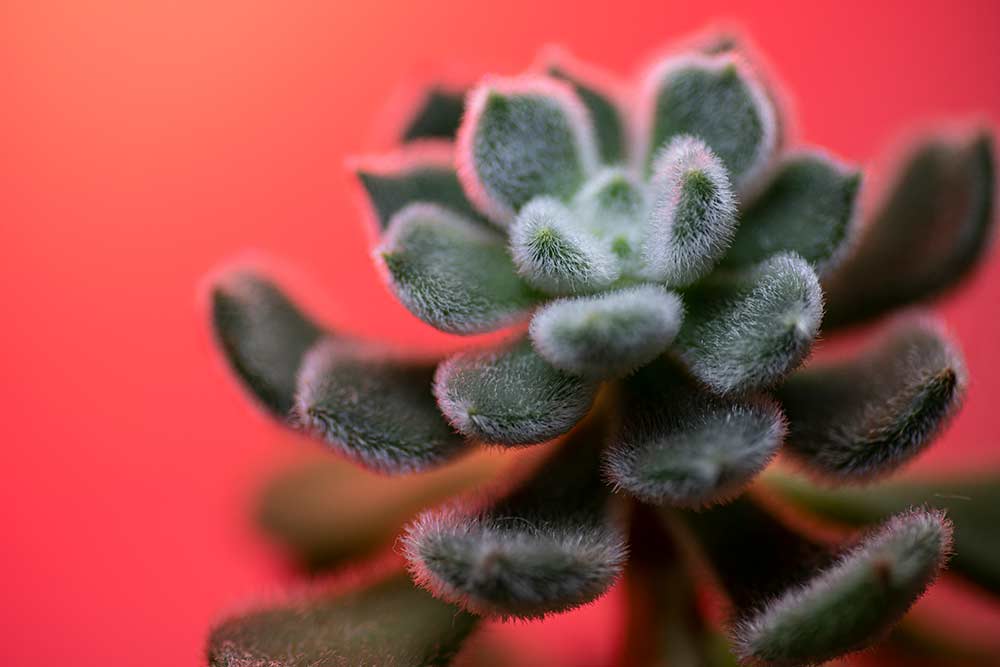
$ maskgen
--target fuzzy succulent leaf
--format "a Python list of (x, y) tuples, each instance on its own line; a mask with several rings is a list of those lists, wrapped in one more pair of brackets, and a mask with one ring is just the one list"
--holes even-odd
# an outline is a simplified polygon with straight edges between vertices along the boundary
[(416, 581), (442, 598), (484, 616), (534, 618), (584, 605), (605, 593), (619, 576), (625, 560), (624, 535), (609, 515), (608, 494), (597, 473), (599, 452), (604, 433), (601, 421), (592, 417), (560, 444), (554, 454), (504, 496), (480, 510), (453, 506), (427, 512), (411, 525), (404, 540), (405, 552)]
[(529, 333), (535, 348), (543, 358), (557, 368), (573, 374), (595, 379), (604, 379), (623, 375), (651, 361), (664, 352), (679, 331), (683, 317), (683, 304), (677, 295), (658, 285), (644, 284), (591, 296), (583, 296), (554, 300), (536, 311), (531, 321)]
[(550, 77), (568, 83), (585, 107), (593, 124), (600, 158), (606, 164), (620, 163), (625, 157), (625, 125), (623, 115), (612, 95), (582, 73), (574, 71), (572, 67), (556, 59), (546, 67), (545, 72)]
[(504, 226), (510, 224), (521, 207), (535, 197), (546, 195), (568, 201), (595, 169), (597, 161), (592, 125), (585, 108), (569, 86), (551, 79), (540, 77), (524, 77), (516, 79), (488, 79), (470, 94), (468, 109), (459, 132), (458, 157), (462, 182), (470, 199), (495, 222)]
[(821, 275), (832, 267), (844, 254), (856, 215), (858, 195), (861, 181), (860, 173), (820, 153), (798, 153), (784, 160), (764, 189), (741, 213), (739, 224), (731, 247), (723, 259), (722, 267), (737, 269), (755, 264), (781, 252), (795, 252), (811, 264)]
[(610, 249), (602, 245), (597, 238), (577, 226), (569, 208), (557, 199), (546, 197), (532, 199), (520, 212), (511, 230), (511, 253), (520, 276), (533, 287), (554, 295), (596, 291), (610, 286), (619, 276), (619, 267)]
[(736, 203), (726, 169), (708, 146), (699, 139), (683, 135), (672, 139), (655, 160), (651, 183), (652, 198), (643, 250), (643, 259), (650, 278), (676, 286), (687, 286), (707, 274), (722, 257), (732, 240), (736, 226)]
[(951, 525), (941, 512), (913, 510), (893, 517), (877, 530), (864, 537), (858, 545), (845, 551), (836, 562), (802, 585), (791, 589), (769, 602), (758, 612), (743, 619), (735, 630), (738, 651), (749, 662), (768, 665), (800, 665), (807, 662), (822, 662), (869, 646), (887, 633), (934, 581), (947, 560), (951, 547)]
[(725, 165), (737, 189), (742, 189), (755, 180), (771, 159), (777, 146), (776, 111), (761, 84), (737, 56), (729, 53), (716, 56), (686, 55), (670, 58), (653, 69), (645, 84), (645, 103), (641, 111), (646, 130), (643, 149), (645, 168), (650, 169), (659, 150), (677, 135), (692, 135), (704, 141)]
[(868, 488), (824, 488), (790, 475), (769, 473), (764, 480), (787, 502), (806, 509), (814, 515), (853, 527), (859, 527), (882, 520), (909, 507), (923, 505), (945, 509), (954, 525), (955, 552), (948, 571), (959, 574), (994, 594), (1000, 594), (1000, 535), (997, 530), (1000, 520), (1000, 476), (982, 474), (938, 481), (928, 479), (891, 482)]
[(412, 204), (395, 215), (377, 253), (383, 260), (392, 289), (403, 304), (421, 320), (446, 332), (461, 334), (479, 333), (501, 328), (525, 317), (539, 296), (519, 278), (507, 250), (505, 240), (498, 234), (436, 205)]
[(857, 248), (825, 283), (828, 307), (828, 328), (863, 322), (893, 309), (931, 298), (960, 281), (976, 266), (988, 247), (996, 217), (995, 200), (995, 161), (992, 135), (982, 132), (965, 141), (950, 141), (940, 138), (929, 139), (913, 151), (877, 214), (862, 232)]
[(725, 501), (737, 495), (772, 459), (780, 446), (785, 430), (782, 414), (773, 402), (762, 398), (734, 400), (718, 398), (697, 387), (671, 363), (661, 361), (643, 368), (624, 382), (620, 421), (610, 438), (604, 457), (604, 471), (615, 487), (647, 503), (688, 507), (699, 507)]
[(684, 515), (685, 525), (690, 529), (736, 607), (731, 632), (736, 649), (745, 664), (790, 667), (794, 665), (816, 664), (865, 648), (884, 636), (931, 584), (947, 560), (951, 547), (951, 524), (939, 510), (909, 510), (896, 515), (849, 546), (833, 551), (795, 532), (746, 497), (703, 513)]
[(816, 274), (806, 261), (794, 254), (779, 254), (760, 264), (751, 271), (735, 280), (704, 285), (684, 296), (688, 311), (675, 343), (679, 355), (697, 379), (718, 393), (738, 392), (772, 385), (800, 364), (808, 354), (819, 329), (823, 311), (822, 294)]
[(468, 450), (467, 443), (451, 429), (438, 410), (431, 389), (434, 363), (394, 359), (383, 351), (351, 342), (328, 340), (317, 344), (305, 357), (299, 377), (295, 410), (297, 422), (306, 430), (315, 434), (335, 450), (373, 470), (386, 473), (416, 472), (442, 463)]
[(336, 457), (328, 457), (294, 465), (278, 473), (266, 483), (257, 501), (256, 518), (261, 530), (303, 570), (313, 573), (339, 568), (388, 548), (407, 522), (419, 512), (456, 494), (473, 488), (492, 479), (507, 466), (509, 457), (502, 452), (479, 450), (453, 463), (431, 471), (397, 477), (389, 477), (369, 471)]
[(401, 141), (408, 142), (429, 139), (454, 139), (459, 128), (464, 110), (466, 90), (450, 89), (440, 86), (432, 86), (425, 91), (417, 106), (412, 112), (401, 134)]
[(924, 450), (955, 411), (964, 393), (966, 372), (960, 353), (938, 324), (926, 319), (899, 323), (877, 344), (851, 360), (812, 366), (792, 374), (777, 392), (789, 420), (789, 435), (785, 448), (806, 470), (839, 483), (867, 481), (892, 473)]
[(271, 281), (250, 271), (239, 271), (228, 274), (214, 284), (211, 290), (211, 316), (215, 337), (233, 371), (256, 400), (278, 418), (287, 419), (294, 404), (296, 377), (304, 354), (323, 334), (322, 329), (304, 313)]
[(493, 349), (469, 351), (456, 354), (440, 364), (434, 378), (434, 392), (441, 410), (455, 429), (471, 438), (491, 444), (520, 445), (541, 443), (566, 433), (586, 415), (596, 395), (596, 384), (554, 368), (538, 355), (528, 340), (524, 339)]
[(391, 665), (395, 667), (442, 667), (448, 665), (478, 621), (476, 617), (460, 611), (413, 586), (405, 576), (397, 575), (366, 588), (254, 612), (228, 619), (212, 630), (208, 644), (208, 661), (211, 667), (331, 667), (345, 665)]
[(355, 170), (368, 198), (380, 231), (384, 231), (395, 214), (410, 204), (419, 202), (437, 204), (474, 221), (486, 222), (468, 200), (450, 158), (450, 145), (431, 149), (425, 145), (411, 148), (394, 157), (391, 164), (359, 163)]

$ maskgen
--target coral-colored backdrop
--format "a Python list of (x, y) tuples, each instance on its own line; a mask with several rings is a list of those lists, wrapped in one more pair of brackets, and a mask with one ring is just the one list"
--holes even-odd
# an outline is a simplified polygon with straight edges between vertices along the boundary
[[(1000, 3), (952, 0), (881, 2), (558, 2), (515, 0), (486, 4), (376, 0), (368, 2), (5, 0), (0, 8), (0, 292), (2, 371), (0, 494), (0, 665), (198, 665), (207, 625), (230, 605), (278, 590), (283, 574), (250, 530), (245, 509), (264, 471), (303, 448), (254, 411), (214, 357), (196, 290), (203, 275), (246, 247), (287, 261), (328, 294), (305, 294), (335, 324), (402, 342), (442, 340), (392, 302), (370, 266), (345, 155), (378, 147), (383, 102), (403, 81), (455, 60), (473, 70), (520, 71), (547, 40), (626, 74), (666, 40), (699, 28), (707, 21), (729, 17), (745, 25), (796, 95), (801, 137), (863, 163), (894, 137), (897, 128), (936, 116), (975, 113), (1000, 122)], [(956, 468), (1000, 463), (1000, 350), (1000, 261), (996, 261), (942, 311), (965, 345), (974, 380), (966, 411), (937, 448), (917, 465)], [(613, 631), (593, 612), (537, 643), (599, 661)]]

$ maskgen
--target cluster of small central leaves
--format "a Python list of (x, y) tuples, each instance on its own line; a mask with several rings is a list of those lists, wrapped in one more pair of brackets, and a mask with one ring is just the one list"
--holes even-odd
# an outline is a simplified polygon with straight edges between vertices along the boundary
[[(930, 583), (950, 550), (951, 526), (940, 512), (904, 511), (854, 545), (836, 552), (796, 534), (745, 497), (726, 507), (781, 450), (810, 474), (848, 484), (886, 476), (920, 453), (959, 404), (966, 380), (962, 359), (939, 325), (925, 318), (903, 319), (854, 360), (800, 369), (822, 328), (825, 306), (836, 326), (863, 320), (934, 294), (966, 273), (981, 253), (992, 218), (992, 150), (987, 138), (964, 144), (933, 143), (916, 156), (855, 249), (860, 173), (818, 150), (782, 152), (784, 120), (755, 65), (729, 45), (717, 45), (667, 58), (650, 69), (628, 97), (564, 59), (513, 78), (487, 77), (463, 97), (436, 90), (403, 134), (409, 146), (394, 158), (359, 162), (358, 174), (371, 205), (378, 240), (374, 255), (396, 297), (417, 317), (444, 332), (465, 335), (507, 330), (508, 340), (434, 360), (407, 359), (327, 330), (297, 309), (272, 283), (252, 273), (234, 274), (215, 288), (213, 307), (217, 335), (237, 373), (272, 412), (372, 470), (390, 474), (419, 471), (450, 461), (477, 444), (522, 448), (568, 435), (549, 458), (485, 502), (431, 509), (411, 524), (402, 542), (415, 581), (436, 597), (479, 616), (532, 618), (586, 604), (607, 590), (625, 567), (627, 538), (610, 499), (617, 493), (668, 512), (717, 506), (664, 522), (696, 537), (735, 605), (734, 645), (745, 661), (781, 665), (823, 660), (866, 646), (891, 626)], [(746, 558), (740, 541), (764, 544), (760, 559)], [(933, 230), (943, 239), (932, 246), (922, 239)], [(227, 643), (228, 664), (241, 664)]]

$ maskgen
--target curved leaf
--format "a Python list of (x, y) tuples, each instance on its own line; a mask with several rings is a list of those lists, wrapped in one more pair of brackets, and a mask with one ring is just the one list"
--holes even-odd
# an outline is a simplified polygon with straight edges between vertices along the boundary
[(654, 68), (644, 84), (644, 101), (641, 108), (641, 120), (644, 124), (642, 165), (649, 170), (659, 150), (677, 135), (691, 135), (705, 142), (726, 166), (736, 187), (741, 190), (756, 179), (771, 159), (777, 146), (777, 129), (775, 109), (761, 85), (739, 57), (730, 52), (715, 56), (692, 54), (669, 58)]
[(734, 631), (739, 651), (745, 660), (768, 665), (799, 665), (805, 662), (821, 662), (868, 646), (879, 639), (896, 623), (933, 582), (946, 560), (951, 546), (951, 526), (942, 513), (914, 510), (894, 517), (841, 556), (834, 564), (801, 586), (790, 590), (766, 604), (761, 611), (742, 620)]
[(619, 272), (615, 256), (592, 235), (576, 226), (571, 211), (558, 200), (546, 197), (532, 199), (521, 211), (511, 231), (511, 250), (518, 272), (524, 280), (536, 288), (551, 294), (566, 294), (594, 291), (608, 287), (618, 278)]
[(431, 389), (434, 364), (394, 359), (377, 350), (353, 343), (328, 340), (315, 346), (304, 359), (299, 377), (295, 411), (299, 425), (315, 434), (336, 450), (371, 469), (387, 473), (413, 472), (437, 465), (469, 449), (463, 439), (452, 431), (438, 410)]
[(558, 368), (573, 374), (599, 379), (623, 375), (649, 362), (664, 352), (679, 330), (683, 316), (683, 305), (678, 296), (659, 285), (639, 285), (597, 295), (556, 300), (539, 309), (532, 318), (529, 333), (536, 350), (547, 361)]
[(604, 470), (615, 487), (650, 504), (698, 507), (725, 501), (739, 494), (776, 454), (785, 432), (782, 414), (774, 403), (763, 399), (734, 401), (717, 398), (694, 386), (670, 364), (662, 362), (649, 365), (626, 380), (621, 405), (621, 422), (612, 434), (604, 458)]
[(514, 445), (541, 443), (566, 433), (585, 416), (595, 397), (596, 385), (552, 367), (536, 353), (527, 338), (492, 350), (474, 351), (459, 353), (443, 362), (435, 375), (434, 392), (441, 410), (455, 429), (468, 436), (487, 443)]
[(726, 170), (712, 151), (700, 140), (687, 136), (678, 136), (671, 141), (655, 160), (651, 182), (652, 200), (643, 248), (643, 258), (647, 272), (652, 279), (679, 287), (689, 285), (709, 272), (722, 257), (732, 240), (736, 225), (736, 203)]
[(785, 160), (759, 196), (742, 212), (732, 245), (722, 261), (722, 266), (729, 268), (742, 268), (764, 260), (777, 253), (792, 251), (804, 258), (822, 275), (841, 259), (852, 234), (861, 180), (860, 172), (848, 168), (820, 153), (799, 153)]
[(416, 581), (439, 597), (485, 616), (533, 618), (564, 611), (589, 602), (606, 592), (620, 574), (625, 558), (624, 536), (612, 522), (607, 507), (608, 495), (597, 474), (598, 453), (604, 433), (600, 422), (592, 419), (568, 437), (555, 454), (508, 494), (480, 511), (456, 506), (427, 512), (410, 526), (403, 545)]
[(940, 511), (911, 510), (898, 514), (854, 543), (835, 553), (793, 531), (745, 497), (703, 513), (683, 515), (685, 524), (691, 531), (735, 605), (735, 618), (730, 632), (743, 663), (780, 667), (820, 663), (865, 648), (882, 638), (934, 581), (951, 551), (951, 525)]
[(523, 77), (515, 79), (487, 79), (470, 94), (468, 109), (459, 132), (458, 151), (461, 178), (470, 199), (495, 222), (506, 226), (512, 221), (522, 206), (536, 196), (545, 195), (568, 201), (595, 168), (597, 163), (592, 124), (583, 105), (569, 87), (557, 81), (541, 77)]
[(930, 298), (960, 281), (976, 266), (988, 247), (995, 221), (995, 162), (992, 137), (983, 131), (967, 141), (952, 142), (935, 137), (918, 146), (904, 166), (897, 182), (889, 192), (879, 212), (863, 231), (857, 248), (825, 283), (828, 307), (827, 327), (831, 328), (857, 323), (876, 317), (890, 310)]
[(284, 419), (288, 417), (294, 403), (296, 377), (303, 355), (323, 334), (322, 329), (306, 315), (271, 281), (250, 271), (231, 272), (217, 281), (211, 290), (211, 316), (215, 337), (233, 371), (258, 402), (275, 416)]
[(685, 296), (688, 312), (675, 344), (679, 355), (697, 379), (716, 392), (725, 393), (761, 388), (775, 383), (801, 363), (808, 354), (819, 329), (823, 311), (822, 296), (817, 277), (809, 264), (795, 254), (781, 254), (773, 257), (730, 283), (707, 284)]
[(964, 392), (966, 374), (961, 355), (939, 326), (932, 322), (918, 320), (898, 325), (878, 344), (856, 358), (845, 362), (815, 366), (793, 373), (776, 394), (782, 402), (790, 423), (787, 451), (809, 471), (841, 482), (866, 481), (891, 473), (920, 453), (940, 431), (943, 425), (956, 410)]
[(226, 620), (210, 633), (207, 650), (209, 664), (213, 667), (329, 667), (344, 665), (391, 665), (395, 667), (441, 667), (448, 665), (478, 621), (474, 616), (464, 613), (416, 588), (403, 576), (397, 575), (367, 588), (276, 608), (254, 612)]
[(438, 206), (427, 204), (412, 204), (395, 215), (377, 253), (383, 260), (392, 289), (403, 304), (421, 320), (444, 331), (460, 334), (480, 333), (504, 327), (526, 316), (538, 297), (518, 276), (502, 237)]

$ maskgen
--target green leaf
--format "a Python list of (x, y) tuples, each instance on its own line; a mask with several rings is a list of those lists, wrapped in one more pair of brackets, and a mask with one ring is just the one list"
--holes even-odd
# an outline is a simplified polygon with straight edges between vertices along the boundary
[(789, 420), (789, 435), (785, 448), (806, 470), (841, 483), (867, 481), (892, 473), (923, 451), (958, 407), (966, 385), (966, 372), (960, 353), (938, 324), (925, 319), (900, 323), (877, 344), (850, 361), (812, 366), (791, 375), (778, 392)]
[(449, 89), (441, 86), (432, 86), (425, 91), (417, 106), (412, 112), (409, 120), (401, 133), (401, 141), (406, 142), (428, 139), (443, 139), (454, 140), (462, 119), (466, 91)]
[(779, 667), (819, 663), (866, 648), (883, 637), (935, 580), (951, 549), (951, 525), (940, 511), (909, 510), (892, 517), (881, 526), (835, 552), (792, 531), (745, 496), (732, 503), (697, 514), (687, 513), (682, 517), (736, 607), (731, 632), (736, 649), (744, 663)]
[(288, 417), (294, 402), (296, 376), (303, 356), (323, 333), (320, 327), (306, 315), (274, 284), (264, 277), (249, 271), (238, 271), (227, 274), (216, 282), (211, 289), (211, 315), (215, 338), (232, 370), (257, 401), (275, 416), (284, 419)]
[(519, 279), (501, 236), (465, 218), (432, 204), (412, 204), (395, 215), (377, 253), (383, 260), (392, 289), (403, 304), (421, 320), (443, 331), (460, 334), (482, 333), (507, 326), (524, 318), (539, 296)]
[(434, 392), (441, 410), (455, 429), (471, 438), (491, 444), (521, 445), (545, 442), (567, 432), (585, 416), (593, 401), (597, 385), (552, 367), (534, 351), (527, 338), (495, 349), (463, 352), (455, 355), (441, 364), (435, 376)]
[(625, 559), (624, 537), (609, 513), (607, 488), (599, 480), (597, 464), (604, 431), (601, 420), (591, 419), (570, 435), (555, 453), (510, 492), (482, 509), (454, 506), (427, 512), (409, 527), (404, 543), (405, 552), (416, 581), (440, 597), (477, 614), (494, 617), (534, 618), (567, 610), (590, 602), (606, 592), (619, 576)]
[(722, 263), (725, 268), (743, 268), (764, 260), (777, 253), (791, 251), (800, 255), (822, 275), (842, 259), (856, 218), (858, 194), (861, 181), (860, 173), (820, 153), (798, 153), (786, 159), (758, 197), (742, 212), (734, 240)]
[(389, 548), (406, 523), (419, 512), (456, 494), (476, 487), (492, 479), (509, 464), (511, 450), (479, 450), (449, 465), (430, 471), (397, 477), (389, 477), (368, 471), (340, 458), (325, 456), (321, 459), (297, 464), (279, 472), (266, 483), (259, 496), (255, 513), (260, 529), (300, 567), (313, 574), (345, 566)]
[(676, 136), (691, 135), (704, 141), (721, 160), (729, 172), (735, 186), (741, 190), (756, 180), (773, 156), (777, 145), (776, 114), (772, 104), (760, 83), (737, 56), (728, 53), (716, 56), (690, 54), (669, 58), (655, 67), (645, 82), (641, 115), (646, 139), (643, 161), (645, 168), (650, 169), (659, 151)]
[(611, 482), (619, 489), (647, 503), (688, 507), (699, 507), (728, 500), (739, 494), (776, 454), (785, 432), (782, 414), (775, 403), (762, 398), (735, 401), (717, 398), (696, 387), (671, 364), (662, 361), (645, 367), (625, 381), (621, 404), (621, 421), (611, 436), (604, 458), (604, 469)]
[(643, 270), (641, 252), (644, 230), (648, 209), (646, 186), (630, 171), (621, 167), (604, 168), (587, 182), (574, 198), (571, 208), (577, 224), (593, 234), (615, 257), (622, 274), (632, 278), (641, 278)]
[(995, 221), (995, 168), (992, 136), (983, 131), (966, 141), (951, 141), (933, 137), (917, 147), (904, 165), (898, 180), (888, 194), (880, 210), (863, 231), (857, 248), (825, 282), (828, 307), (827, 328), (863, 322), (896, 308), (931, 298), (959, 282), (977, 265), (988, 247)]
[(683, 318), (683, 305), (677, 295), (658, 285), (639, 285), (597, 295), (561, 299), (551, 302), (538, 310), (532, 319), (529, 331), (534, 347), (544, 359), (556, 367), (570, 373), (596, 379), (602, 379), (623, 375), (651, 361), (665, 351), (678, 332)]
[(772, 385), (800, 364), (809, 352), (822, 320), (822, 295), (816, 275), (807, 262), (794, 254), (781, 254), (773, 257), (757, 266), (754, 270), (729, 282), (707, 283), (685, 296), (688, 312), (675, 344), (679, 355), (697, 379), (717, 393), (738, 392)]
[(832, 565), (803, 585), (792, 589), (767, 603), (761, 611), (742, 620), (734, 631), (739, 652), (745, 659), (768, 665), (798, 665), (808, 662), (820, 662), (865, 648), (881, 638), (908, 610), (933, 582), (946, 560), (951, 546), (951, 526), (942, 513), (915, 510), (893, 517), (879, 529), (869, 534), (856, 546), (848, 550)]
[(515, 79), (488, 79), (470, 94), (468, 109), (459, 133), (458, 146), (459, 173), (469, 198), (493, 220), (503, 225), (510, 224), (521, 207), (536, 196), (545, 195), (568, 201), (595, 169), (597, 161), (592, 125), (584, 106), (567, 85), (543, 77), (522, 77)]
[(210, 667), (335, 667), (343, 665), (391, 665), (395, 667), (442, 667), (448, 665), (478, 621), (474, 616), (460, 611), (416, 588), (404, 576), (396, 575), (370, 587), (246, 614), (226, 620), (212, 631), (208, 641), (207, 656)]
[(620, 275), (616, 257), (591, 234), (577, 226), (570, 210), (558, 200), (546, 196), (532, 199), (521, 211), (511, 231), (511, 252), (519, 274), (529, 284), (550, 294), (565, 294), (596, 291), (610, 286)]
[(434, 365), (429, 363), (394, 359), (383, 351), (353, 343), (329, 340), (315, 346), (304, 359), (299, 378), (296, 406), (296, 417), (303, 428), (314, 433), (334, 449), (371, 469), (386, 473), (414, 472), (442, 463), (469, 449), (463, 439), (452, 431), (437, 409), (431, 389)]
[(648, 219), (643, 254), (646, 271), (651, 279), (680, 287), (689, 285), (708, 273), (722, 257), (732, 240), (736, 225), (736, 203), (726, 170), (712, 151), (701, 141), (689, 136), (679, 136), (672, 139), (654, 163), (651, 185), (652, 204)]
[(437, 204), (477, 222), (486, 222), (466, 198), (453, 164), (453, 147), (449, 144), (422, 144), (407, 147), (396, 154), (356, 160), (353, 167), (365, 191), (380, 232), (384, 231), (395, 214), (410, 204), (418, 202)]
[(783, 474), (768, 474), (765, 479), (789, 503), (800, 506), (821, 517), (853, 526), (862, 526), (885, 518), (909, 507), (925, 505), (946, 510), (955, 527), (955, 552), (951, 562), (950, 570), (969, 579), (993, 594), (1000, 594), (1000, 533), (996, 530), (1000, 522), (1000, 477), (995, 474), (968, 474), (960, 478), (927, 480), (918, 479), (886, 483), (863, 489), (831, 489), (819, 487), (803, 479)]
[(603, 162), (610, 164), (618, 163), (624, 160), (626, 147), (626, 134), (623, 114), (618, 105), (609, 76), (577, 61), (567, 54), (550, 48), (544, 56), (546, 61), (545, 72), (548, 76), (568, 83), (585, 107), (594, 126), (600, 156)]

